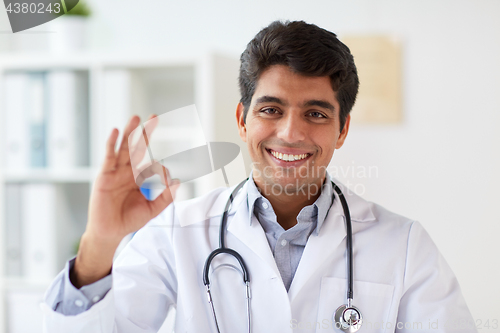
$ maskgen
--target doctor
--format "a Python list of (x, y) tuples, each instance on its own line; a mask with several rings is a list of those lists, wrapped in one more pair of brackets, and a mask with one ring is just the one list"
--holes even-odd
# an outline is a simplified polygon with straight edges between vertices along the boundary
[[(340, 332), (333, 318), (334, 311), (346, 301), (346, 217), (339, 197), (326, 170), (335, 149), (341, 148), (348, 134), (351, 110), (358, 90), (357, 72), (350, 51), (331, 32), (303, 22), (274, 22), (257, 34), (242, 54), (239, 82), (242, 97), (235, 113), (241, 139), (246, 142), (253, 162), (253, 169), (248, 181), (236, 195), (228, 212), (226, 244), (241, 255), (248, 269), (251, 289), (250, 308), (252, 332)], [(119, 134), (116, 128), (109, 137), (105, 162), (96, 180), (90, 200), (88, 223), (77, 255), (57, 277), (47, 292), (44, 304), (45, 332), (156, 332), (161, 326), (170, 307), (176, 307), (176, 332), (217, 332), (202, 277), (205, 259), (218, 245), (221, 216), (232, 189), (217, 189), (202, 197), (172, 205), (172, 196), (178, 184), (170, 180), (166, 170), (160, 172), (169, 187), (152, 203), (143, 197), (134, 181), (129, 156), (128, 140), (124, 139), (118, 151), (113, 150)], [(420, 331), (425, 332), (476, 332), (456, 278), (428, 235), (419, 223), (391, 212), (344, 190), (352, 221), (354, 276), (354, 305), (362, 311), (363, 323), (360, 332)], [(210, 275), (217, 320), (221, 332), (247, 332), (246, 292), (237, 262), (231, 256), (218, 256), (211, 264)], [(113, 254), (123, 237), (138, 229), (136, 235), (113, 263)], [(122, 134), (125, 139), (140, 123), (139, 117), (132, 117)], [(189, 220), (190, 226), (181, 227), (183, 220)]]

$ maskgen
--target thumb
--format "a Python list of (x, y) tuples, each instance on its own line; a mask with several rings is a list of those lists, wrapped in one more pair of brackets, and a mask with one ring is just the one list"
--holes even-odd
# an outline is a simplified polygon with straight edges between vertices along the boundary
[[(176, 192), (180, 185), (180, 181), (177, 179), (173, 179), (165, 183), (166, 187), (160, 195), (154, 200), (149, 202), (151, 207), (153, 216), (157, 216), (159, 214), (169, 205), (174, 201)], [(165, 179), (167, 179), (167, 173), (164, 174)], [(163, 166), (164, 172), (166, 170)]]

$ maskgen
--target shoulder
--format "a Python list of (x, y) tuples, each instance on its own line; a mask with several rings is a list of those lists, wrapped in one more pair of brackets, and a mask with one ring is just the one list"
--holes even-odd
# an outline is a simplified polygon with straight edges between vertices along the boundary
[(413, 243), (417, 242), (423, 245), (434, 247), (429, 235), (425, 231), (423, 227), (418, 221), (390, 210), (379, 204), (367, 200), (349, 190), (344, 187), (345, 197), (350, 211), (353, 230), (353, 234), (357, 234), (358, 239), (375, 246), (377, 244), (384, 244), (383, 248), (405, 253), (411, 241)]
[(382, 227), (389, 228), (404, 229), (406, 233), (410, 232), (414, 225), (421, 227), (418, 221), (403, 215), (394, 212), (377, 203), (366, 201), (373, 213), (376, 222)]
[(379, 204), (367, 200), (341, 185), (343, 193), (348, 205), (352, 221), (362, 223), (375, 223), (380, 226), (382, 225), (386, 225), (394, 227), (403, 226), (409, 227), (415, 220), (391, 211)]
[(417, 256), (420, 257), (435, 257), (440, 255), (437, 247), (429, 234), (419, 221), (410, 218), (391, 211), (379, 204), (366, 200), (352, 192), (345, 195), (350, 208), (353, 212), (353, 231), (358, 233), (371, 239), (377, 238), (376, 243), (385, 244), (383, 248), (402, 251), (409, 257)]

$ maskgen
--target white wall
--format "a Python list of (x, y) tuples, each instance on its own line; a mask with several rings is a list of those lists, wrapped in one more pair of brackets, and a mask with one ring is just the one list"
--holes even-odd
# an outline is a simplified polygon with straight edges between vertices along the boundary
[[(225, 51), (238, 56), (255, 33), (274, 19), (302, 19), (340, 34), (359, 33), (387, 33), (401, 38), (404, 42), (404, 123), (391, 126), (364, 126), (353, 123), (347, 142), (334, 158), (333, 163), (345, 168), (376, 166), (379, 176), (368, 178), (342, 177), (354, 184), (363, 184), (366, 198), (377, 202), (396, 212), (419, 220), (427, 229), (456, 273), (474, 317), (479, 320), (500, 319), (500, 244), (497, 238), (500, 233), (500, 216), (497, 211), (500, 183), (500, 78), (500, 1), (496, 0), (380, 0), (376, 1), (338, 0), (309, 1), (297, 0), (275, 1), (263, 0), (249, 1), (93, 0), (94, 15), (91, 21), (90, 47), (94, 50), (172, 53), (189, 50), (194, 51), (210, 48)], [(8, 42), (6, 36), (0, 36), (0, 41)], [(4, 16), (1, 28), (7, 29)]]

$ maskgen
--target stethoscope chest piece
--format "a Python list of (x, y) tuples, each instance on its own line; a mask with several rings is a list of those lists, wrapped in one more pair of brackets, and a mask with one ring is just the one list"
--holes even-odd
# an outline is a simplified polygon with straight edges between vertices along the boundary
[(357, 332), (361, 328), (362, 322), (362, 316), (360, 310), (354, 306), (349, 306), (345, 304), (336, 309), (334, 315), (335, 327), (340, 330), (347, 333), (352, 333)]

